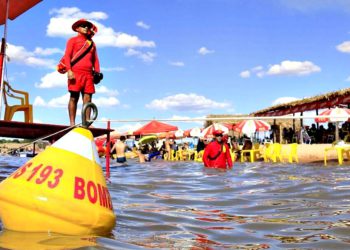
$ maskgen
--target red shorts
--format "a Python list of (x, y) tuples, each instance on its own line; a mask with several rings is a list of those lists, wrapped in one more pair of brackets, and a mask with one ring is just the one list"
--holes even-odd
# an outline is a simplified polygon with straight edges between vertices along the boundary
[(75, 78), (70, 80), (69, 78), (68, 83), (68, 90), (71, 91), (78, 92), (82, 92), (88, 94), (93, 94), (95, 93), (95, 89), (93, 81), (93, 77), (91, 73), (87, 72), (74, 72), (74, 74)]

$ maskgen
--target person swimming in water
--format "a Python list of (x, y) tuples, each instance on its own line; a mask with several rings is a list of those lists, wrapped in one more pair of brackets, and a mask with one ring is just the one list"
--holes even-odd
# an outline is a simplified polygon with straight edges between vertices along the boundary
[(127, 147), (125, 143), (126, 138), (125, 136), (121, 136), (119, 141), (114, 144), (111, 150), (111, 152), (116, 151), (116, 159), (117, 163), (124, 163), (128, 160), (126, 160), (125, 152)]

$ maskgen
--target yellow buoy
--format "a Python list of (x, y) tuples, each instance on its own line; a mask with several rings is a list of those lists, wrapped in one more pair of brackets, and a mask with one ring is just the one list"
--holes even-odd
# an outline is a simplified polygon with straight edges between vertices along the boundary
[(51, 232), (72, 235), (99, 235), (108, 234), (115, 225), (115, 216), (110, 195), (106, 185), (98, 155), (91, 132), (83, 128), (75, 128), (41, 153), (18, 169), (0, 184), (0, 217), (6, 229), (25, 232)]
[(0, 247), (8, 249), (22, 249), (29, 250), (48, 249), (53, 250), (72, 249), (94, 247), (98, 246), (97, 239), (99, 239), (94, 236), (71, 236), (58, 234), (36, 233), (27, 233), (5, 230), (0, 233)]

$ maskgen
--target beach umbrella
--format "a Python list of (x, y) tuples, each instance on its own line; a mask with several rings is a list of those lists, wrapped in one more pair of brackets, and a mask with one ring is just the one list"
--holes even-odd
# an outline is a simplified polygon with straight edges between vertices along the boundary
[(349, 120), (350, 113), (350, 109), (346, 108), (340, 108), (336, 107), (336, 108), (326, 110), (322, 112), (319, 116), (330, 116), (328, 117), (319, 117), (315, 118), (315, 121), (319, 123), (332, 122), (336, 123), (335, 140), (338, 141), (339, 139), (339, 122), (344, 122)]
[(206, 137), (204, 138), (213, 137), (213, 132), (216, 130), (221, 130), (225, 133), (223, 134), (228, 134), (229, 130), (225, 125), (218, 123), (213, 123), (213, 124), (204, 129), (201, 133), (200, 137)]
[(319, 117), (315, 118), (315, 121), (319, 123), (332, 122), (343, 122), (348, 121), (350, 114), (350, 109), (346, 108), (340, 108), (336, 107), (336, 108), (326, 110), (319, 114), (319, 116), (331, 116), (329, 117)]
[(189, 133), (191, 137), (200, 137), (202, 130), (202, 129), (198, 127), (195, 127), (191, 129)]
[(261, 120), (243, 120), (235, 125), (233, 128), (233, 130), (240, 133), (241, 134), (245, 134), (249, 136), (254, 133), (257, 132), (261, 132), (270, 130), (271, 126), (266, 122)]
[(133, 135), (141, 135), (156, 134), (164, 132), (175, 131), (177, 131), (179, 127), (164, 123), (154, 120), (153, 120), (133, 132)]

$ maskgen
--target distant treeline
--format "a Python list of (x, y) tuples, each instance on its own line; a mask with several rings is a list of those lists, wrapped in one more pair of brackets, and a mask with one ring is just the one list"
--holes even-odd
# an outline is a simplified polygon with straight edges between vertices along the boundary
[(33, 141), (29, 139), (28, 139), (0, 139), (0, 144), (7, 143), (29, 143)]

